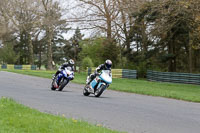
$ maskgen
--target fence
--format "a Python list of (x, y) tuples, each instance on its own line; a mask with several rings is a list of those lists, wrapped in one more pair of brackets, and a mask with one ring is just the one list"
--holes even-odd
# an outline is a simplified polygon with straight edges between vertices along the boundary
[(179, 83), (192, 84), (196, 84), (200, 85), (200, 74), (183, 73), (171, 72), (161, 72), (148, 70), (147, 73), (147, 79), (151, 81), (155, 81), (168, 82)]
[(25, 70), (36, 70), (37, 69), (37, 65), (11, 65), (7, 64), (9, 65), (2, 64), (4, 65), (0, 65), (0, 68), (3, 69), (9, 69), (14, 70), (12, 69)]
[[(121, 69), (112, 69), (112, 77), (115, 78), (127, 78), (136, 79), (137, 77), (137, 71), (135, 70)], [(96, 68), (88, 68), (88, 75), (89, 75), (93, 72), (94, 72)]]

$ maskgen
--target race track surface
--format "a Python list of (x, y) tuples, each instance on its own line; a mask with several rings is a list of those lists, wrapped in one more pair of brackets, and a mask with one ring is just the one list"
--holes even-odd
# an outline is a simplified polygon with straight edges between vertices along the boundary
[(164, 98), (141, 95), (119, 92), (108, 90), (105, 91), (99, 99), (93, 96), (88, 97), (82, 96), (82, 88), (85, 86), (77, 84), (70, 83), (65, 87), (63, 92), (51, 91), (50, 88), (51, 80), (49, 79), (35, 77), (7, 72), (0, 72), (0, 97), (4, 96), (12, 98), (20, 103), (43, 112), (65, 115), (67, 117), (72, 117), (78, 119), (84, 120), (94, 124), (101, 124), (106, 127), (117, 130), (122, 131), (126, 131), (130, 133), (200, 133), (200, 104)]

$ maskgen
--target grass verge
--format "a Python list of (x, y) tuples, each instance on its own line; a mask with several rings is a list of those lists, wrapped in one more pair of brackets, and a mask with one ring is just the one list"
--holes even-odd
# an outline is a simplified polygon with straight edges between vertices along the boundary
[[(110, 85), (109, 89), (126, 92), (148, 95), (165, 97), (170, 98), (188, 101), (195, 102), (200, 102), (200, 87), (199, 85), (181, 84), (171, 83), (151, 82), (143, 80), (126, 79), (122, 79), (118, 78), (119, 79), (113, 79), (113, 83)], [(56, 73), (54, 72), (56, 71), (43, 71), (23, 70), (4, 70), (6, 71), (24, 74), (42, 77), (47, 78), (51, 78), (52, 74)], [(84, 84), (86, 79), (86, 73), (76, 73), (73, 82), (76, 83)]]
[(16, 103), (14, 100), (5, 98), (4, 97), (0, 99), (0, 132), (3, 133), (119, 133), (116, 131), (114, 131), (104, 128), (100, 125), (91, 125), (86, 122), (73, 119), (66, 119), (64, 115), (60, 116), (55, 116), (50, 114), (42, 113), (36, 110), (32, 109), (29, 108), (23, 105)]

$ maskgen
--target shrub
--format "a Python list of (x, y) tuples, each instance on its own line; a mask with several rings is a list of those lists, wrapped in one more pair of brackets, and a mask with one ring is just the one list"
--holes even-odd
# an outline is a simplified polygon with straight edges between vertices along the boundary
[(81, 66), (81, 70), (86, 70), (87, 67), (93, 67), (94, 66), (92, 61), (89, 57), (85, 57), (82, 61)]

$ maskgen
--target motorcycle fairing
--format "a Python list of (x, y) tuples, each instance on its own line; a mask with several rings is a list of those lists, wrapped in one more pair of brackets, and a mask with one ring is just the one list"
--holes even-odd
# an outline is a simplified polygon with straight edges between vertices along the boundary
[(108, 84), (111, 84), (112, 82), (112, 75), (111, 74), (107, 74), (111, 72), (108, 70), (104, 70), (104, 72), (100, 74), (102, 75), (99, 76), (101, 80)]
[(102, 82), (100, 82), (97, 87), (98, 88), (102, 86), (100, 85), (105, 85), (106, 87), (106, 83)]
[(63, 75), (64, 74), (60, 73), (59, 72), (58, 77), (56, 81), (57, 81), (57, 85), (61, 79)]
[(96, 88), (95, 87), (98, 82), (96, 77), (90, 84), (92, 88)]

